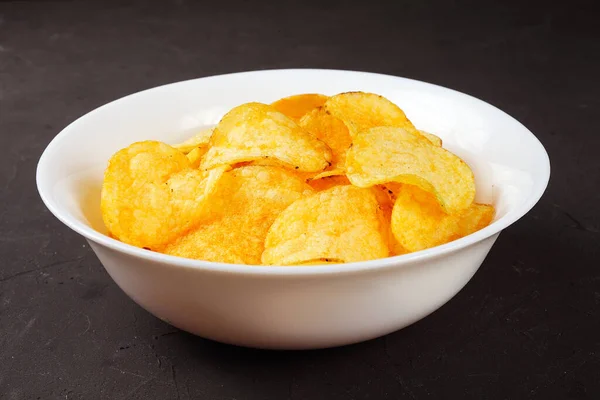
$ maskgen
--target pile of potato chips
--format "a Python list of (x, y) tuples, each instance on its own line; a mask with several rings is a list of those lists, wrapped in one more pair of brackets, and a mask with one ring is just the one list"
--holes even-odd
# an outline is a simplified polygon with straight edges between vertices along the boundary
[(113, 155), (105, 172), (101, 201), (102, 215), (111, 236), (123, 242), (149, 250), (182, 257), (225, 263), (277, 265), (306, 265), (355, 262), (403, 254), (440, 245), (472, 233), (488, 225), (494, 217), (493, 206), (475, 203), (475, 186), (473, 173), (465, 162), (442, 147), (441, 138), (416, 129), (400, 108), (382, 96), (370, 93), (350, 92), (329, 97), (319, 94), (305, 94), (288, 97), (270, 104), (248, 103), (231, 109), (214, 128), (201, 131), (185, 142), (175, 145), (152, 141), (135, 143)]

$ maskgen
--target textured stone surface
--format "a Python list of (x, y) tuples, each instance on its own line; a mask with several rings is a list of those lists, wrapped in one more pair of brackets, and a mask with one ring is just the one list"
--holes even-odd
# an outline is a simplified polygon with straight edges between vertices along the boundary
[[(590, 3), (572, 1), (555, 6), (549, 2), (406, 1), (387, 2), (306, 1), (275, 5), (252, 1), (194, 2), (190, 1), (0, 2), (0, 262), (0, 399), (393, 399), (450, 398), (472, 399), (561, 398), (600, 398), (600, 263), (599, 248), (600, 116), (600, 31)], [(139, 90), (169, 82), (227, 72), (282, 67), (322, 67), (373, 71), (420, 79), (466, 92), (504, 109), (536, 133), (549, 152), (553, 170), (549, 189), (537, 207), (502, 235), (478, 273), (462, 292), (436, 313), (406, 329), (383, 338), (345, 348), (306, 352), (263, 352), (220, 345), (177, 331), (140, 309), (115, 286), (83, 239), (60, 224), (44, 207), (35, 190), (34, 171), (41, 152), (56, 133), (75, 118), (108, 101)]]

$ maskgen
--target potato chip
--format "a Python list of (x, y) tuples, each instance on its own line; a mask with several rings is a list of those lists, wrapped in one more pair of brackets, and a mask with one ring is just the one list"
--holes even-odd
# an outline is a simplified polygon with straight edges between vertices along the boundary
[(439, 147), (442, 147), (442, 143), (443, 145), (442, 139), (435, 135), (421, 130), (418, 130), (419, 133), (430, 141), (430, 142)]
[(188, 153), (187, 154), (186, 156), (190, 162), (192, 168), (198, 168), (200, 164), (202, 156), (206, 153), (207, 149), (204, 147), (196, 147)]
[(208, 211), (207, 199), (214, 189), (224, 170), (216, 169), (208, 173), (191, 168), (189, 160), (181, 152), (166, 144), (154, 141), (147, 141), (135, 143), (113, 155), (105, 172), (101, 196), (101, 209), (104, 222), (113, 236), (126, 243), (155, 250), (175, 239), (199, 222)]
[(283, 98), (271, 104), (272, 107), (276, 110), (295, 120), (298, 120), (312, 110), (323, 105), (327, 99), (327, 96), (320, 94), (299, 94)]
[(327, 99), (324, 108), (334, 116), (343, 121), (348, 128), (351, 137), (355, 138), (359, 132), (375, 127), (384, 126), (390, 126), (403, 128), (409, 131), (415, 131), (416, 129), (399, 107), (384, 97), (373, 93), (357, 92), (349, 92), (336, 95)]
[(328, 176), (309, 180), (308, 183), (315, 191), (323, 191), (335, 186), (348, 185), (352, 184), (345, 175), (335, 175), (333, 176)]
[(343, 174), (345, 166), (346, 153), (352, 142), (348, 129), (344, 123), (323, 108), (318, 108), (306, 114), (299, 122), (300, 126), (327, 144), (331, 148), (332, 154), (331, 164), (326, 170), (339, 171), (339, 174)]
[(292, 169), (308, 172), (318, 172), (323, 170), (329, 165), (332, 158), (331, 151), (327, 145), (300, 127), (291, 119), (267, 105), (259, 103), (247, 103), (233, 109), (223, 117), (215, 129), (210, 141), (210, 147), (203, 160), (201, 168), (208, 169), (221, 164), (233, 164), (260, 159), (267, 157), (274, 158), (286, 164)]
[(361, 187), (367, 187), (392, 181), (417, 185), (423, 189), (434, 193), (442, 206), (447, 213), (457, 213), (469, 207), (474, 200), (475, 192), (475, 185), (473, 173), (465, 162), (445, 149), (436, 146), (416, 132), (409, 132), (401, 128), (379, 127), (364, 131), (354, 140), (353, 145), (348, 151), (346, 164), (348, 177), (352, 184)]
[(215, 193), (211, 197), (211, 219), (167, 246), (163, 252), (171, 255), (220, 262), (244, 264), (260, 264), (266, 234), (269, 228), (280, 212), (295, 201), (313, 193), (311, 187), (288, 171), (280, 168), (261, 166), (247, 166), (234, 169), (224, 174)]
[(196, 135), (183, 142), (171, 146), (186, 154), (187, 154), (196, 148), (201, 147), (206, 148), (212, 135), (214, 128), (209, 128), (199, 131)]
[(375, 196), (371, 189), (362, 189), (350, 185), (338, 186), (294, 202), (279, 215), (269, 230), (265, 242), (265, 250), (262, 256), (263, 263), (271, 265), (288, 265), (322, 259), (331, 259), (343, 262), (361, 261), (385, 257), (389, 255), (387, 243), (381, 232), (384, 224), (383, 217)]
[(444, 212), (433, 195), (415, 186), (409, 185), (403, 185), (395, 202), (392, 214), (392, 230), (395, 237), (402, 246), (409, 251), (417, 251), (443, 244), (470, 234), (490, 224), (494, 216), (494, 206), (473, 203), (470, 207), (458, 214), (448, 214)]

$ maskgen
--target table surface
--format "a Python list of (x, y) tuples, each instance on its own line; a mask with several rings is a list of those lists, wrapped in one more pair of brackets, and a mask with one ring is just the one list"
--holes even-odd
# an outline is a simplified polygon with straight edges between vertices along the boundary
[[(599, 107), (600, 31), (590, 3), (501, 1), (484, 5), (477, 1), (361, 2), (308, 0), (273, 6), (256, 2), (128, 1), (0, 2), (0, 311), (0, 399), (419, 399), (423, 398), (500, 399), (600, 398), (600, 215)], [(52, 137), (73, 119), (115, 98), (164, 83), (234, 71), (291, 67), (312, 67), (362, 70), (415, 78), (469, 93), (501, 108), (529, 127), (545, 145), (552, 163), (552, 177), (546, 194), (530, 213), (503, 233), (475, 277), (454, 299), (426, 319), (398, 332), (362, 344), (320, 351), (267, 352), (222, 345), (180, 332), (139, 308), (113, 283), (83, 239), (59, 223), (44, 207), (35, 189), (34, 173), (39, 156)]]

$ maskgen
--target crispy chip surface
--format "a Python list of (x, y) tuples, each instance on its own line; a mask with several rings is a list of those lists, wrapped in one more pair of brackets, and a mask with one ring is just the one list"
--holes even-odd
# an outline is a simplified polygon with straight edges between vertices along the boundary
[(214, 128), (210, 128), (206, 129), (200, 130), (197, 134), (183, 142), (171, 146), (175, 148), (186, 154), (190, 152), (196, 148), (201, 147), (205, 148), (207, 147), (213, 132)]
[(425, 131), (419, 130), (418, 131), (419, 133), (426, 138), (433, 144), (439, 147), (442, 147), (443, 141), (442, 143), (442, 139), (435, 135)]
[(379, 127), (364, 131), (354, 140), (353, 145), (347, 154), (347, 176), (354, 185), (361, 187), (367, 187), (388, 182), (397, 182), (413, 184), (435, 194), (439, 202), (447, 213), (457, 213), (469, 207), (475, 198), (475, 184), (473, 174), (468, 165), (458, 157), (443, 148), (436, 146), (416, 132), (409, 132), (401, 128)]
[(208, 169), (221, 164), (233, 164), (260, 159), (267, 157), (275, 158), (285, 163), (292, 169), (308, 172), (318, 172), (324, 170), (330, 163), (332, 156), (330, 148), (324, 143), (300, 127), (291, 119), (267, 105), (259, 103), (247, 103), (233, 109), (223, 117), (215, 129), (209, 143), (210, 147), (203, 160), (201, 168)]
[(294, 202), (279, 215), (269, 230), (265, 242), (265, 250), (262, 256), (262, 262), (266, 264), (289, 265), (323, 259), (330, 259), (346, 262), (360, 261), (385, 257), (389, 255), (386, 239), (381, 232), (384, 224), (377, 200), (372, 190), (359, 188), (349, 185), (335, 187)]
[(334, 116), (343, 121), (349, 129), (350, 136), (354, 138), (361, 132), (368, 129), (381, 126), (387, 126), (400, 127), (410, 131), (415, 131), (416, 129), (399, 107), (384, 97), (373, 93), (357, 92), (348, 92), (329, 97), (325, 103), (324, 108)]
[(314, 190), (320, 192), (331, 188), (335, 186), (350, 185), (351, 183), (345, 175), (333, 175), (309, 180), (308, 183)]
[(332, 154), (331, 164), (326, 171), (340, 171), (340, 175), (344, 171), (345, 167), (346, 152), (349, 148), (352, 142), (348, 129), (345, 123), (321, 107), (313, 110), (302, 117), (299, 123), (300, 126), (327, 144), (331, 148)]
[(327, 170), (322, 172), (315, 175), (311, 176), (310, 180), (315, 180), (324, 178), (337, 176), (341, 176), (345, 175), (345, 170), (339, 169), (333, 169), (329, 170), (330, 169)]
[(276, 110), (295, 120), (298, 120), (312, 110), (323, 105), (327, 99), (327, 96), (320, 94), (312, 94), (303, 94), (295, 95), (283, 98), (271, 104), (272, 107)]
[(234, 167), (251, 166), (270, 166), (284, 169), (292, 173), (299, 178), (308, 183), (317, 173), (313, 172), (303, 172), (296, 168), (292, 169), (289, 164), (282, 162), (275, 158), (263, 158), (252, 161), (235, 164)]
[(190, 165), (194, 168), (198, 168), (201, 162), (201, 158), (205, 153), (207, 149), (204, 147), (196, 147), (188, 153), (187, 152), (186, 156), (190, 162)]
[(395, 202), (392, 214), (392, 230), (395, 237), (402, 246), (409, 251), (416, 251), (440, 245), (468, 235), (490, 224), (495, 214), (493, 206), (475, 203), (461, 213), (450, 215), (444, 212), (433, 195), (413, 185), (402, 185)]
[(245, 264), (260, 264), (265, 238), (269, 228), (280, 212), (295, 201), (312, 194), (313, 190), (302, 180), (289, 171), (277, 167), (261, 166), (244, 166), (224, 173), (217, 190), (211, 198), (211, 220), (202, 224), (188, 234), (183, 236), (166, 247), (165, 253), (178, 256), (218, 262)]
[(399, 243), (393, 234), (391, 227), (391, 220), (393, 208), (396, 197), (397, 190), (399, 190), (400, 184), (393, 182), (391, 182), (384, 185), (377, 185), (370, 188), (373, 190), (383, 214), (384, 225), (381, 232), (385, 235), (387, 241), (391, 256), (401, 255), (407, 253), (406, 249)]
[(173, 240), (199, 222), (207, 213), (207, 199), (214, 190), (223, 170), (216, 169), (208, 173), (192, 169), (188, 158), (179, 151), (166, 144), (154, 141), (146, 141), (135, 143), (113, 155), (105, 172), (101, 196), (101, 208), (103, 219), (108, 229), (113, 236), (126, 243), (155, 250)]

